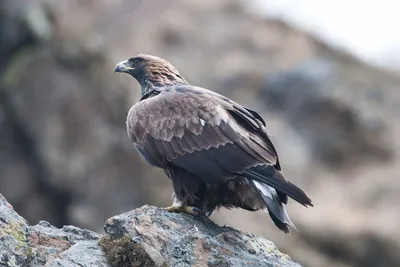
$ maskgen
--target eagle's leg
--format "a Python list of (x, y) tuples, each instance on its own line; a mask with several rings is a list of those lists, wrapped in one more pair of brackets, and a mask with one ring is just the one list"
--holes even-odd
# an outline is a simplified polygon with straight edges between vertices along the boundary
[(163, 209), (167, 210), (168, 212), (181, 213), (185, 213), (193, 215), (203, 215), (203, 212), (199, 208), (187, 205), (184, 205), (177, 197), (175, 192), (173, 192), (172, 196), (173, 202), (172, 206), (170, 206)]
[(185, 213), (193, 215), (202, 215), (202, 211), (199, 208), (188, 206), (173, 205), (171, 206), (165, 208), (163, 208), (169, 212), (180, 213)]

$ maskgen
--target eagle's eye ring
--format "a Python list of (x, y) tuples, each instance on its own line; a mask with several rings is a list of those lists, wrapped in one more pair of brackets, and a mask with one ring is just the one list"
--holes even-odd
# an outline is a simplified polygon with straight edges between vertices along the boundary
[(133, 62), (132, 66), (134, 67), (138, 65), (139, 64), (139, 60), (137, 59), (136, 58)]

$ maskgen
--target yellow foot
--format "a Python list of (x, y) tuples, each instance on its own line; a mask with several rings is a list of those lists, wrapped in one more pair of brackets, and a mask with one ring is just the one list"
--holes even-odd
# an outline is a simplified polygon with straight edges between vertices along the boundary
[(187, 206), (171, 206), (164, 208), (164, 209), (169, 212), (180, 213), (185, 213), (193, 215), (198, 215), (202, 214), (201, 210), (195, 207)]

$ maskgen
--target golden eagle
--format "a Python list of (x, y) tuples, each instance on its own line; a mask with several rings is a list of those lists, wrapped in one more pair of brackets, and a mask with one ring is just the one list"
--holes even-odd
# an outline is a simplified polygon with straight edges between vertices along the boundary
[(289, 233), (289, 226), (295, 228), (282, 204), (287, 204), (288, 196), (305, 206), (312, 206), (311, 199), (299, 188), (285, 179), (282, 173), (277, 152), (266, 129), (266, 124), (260, 115), (254, 111), (235, 102), (228, 98), (209, 90), (191, 85), (182, 77), (174, 66), (162, 58), (144, 54), (140, 54), (116, 65), (115, 71), (129, 74), (141, 84), (141, 100), (132, 106), (127, 117), (127, 132), (142, 157), (151, 165), (163, 169), (172, 182), (174, 187), (173, 206), (166, 208), (168, 211), (210, 215), (212, 211), (220, 207), (232, 208), (236, 207), (251, 211), (267, 210), (276, 226), (285, 232)]

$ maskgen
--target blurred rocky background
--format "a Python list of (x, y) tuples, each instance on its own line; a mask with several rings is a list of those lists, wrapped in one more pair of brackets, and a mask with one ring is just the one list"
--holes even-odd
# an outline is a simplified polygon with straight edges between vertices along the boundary
[(150, 167), (139, 157), (126, 134), (125, 119), (130, 106), (139, 99), (139, 86), (131, 77), (113, 74), (114, 64), (140, 52), (161, 56), (173, 63), (190, 83), (215, 90), (259, 111), (264, 117), (280, 155), (285, 175), (304, 189), (312, 197), (315, 207), (306, 209), (291, 201), (287, 209), (300, 232), (287, 236), (276, 230), (267, 214), (224, 210), (215, 213), (212, 218), (220, 224), (227, 224), (269, 238), (284, 252), (305, 266), (400, 266), (400, 156), (400, 77), (398, 73), (371, 66), (342, 51), (333, 48), (307, 33), (276, 19), (269, 19), (250, 10), (248, 2), (237, 0), (174, 1), (152, 0), (74, 0), (62, 1), (40, 0), (1, 0), (0, 5), (0, 191), (23, 217), (31, 224), (46, 220), (59, 227), (70, 224), (101, 232), (104, 221), (111, 216), (147, 204), (165, 206), (170, 205), (172, 186), (162, 172)]

